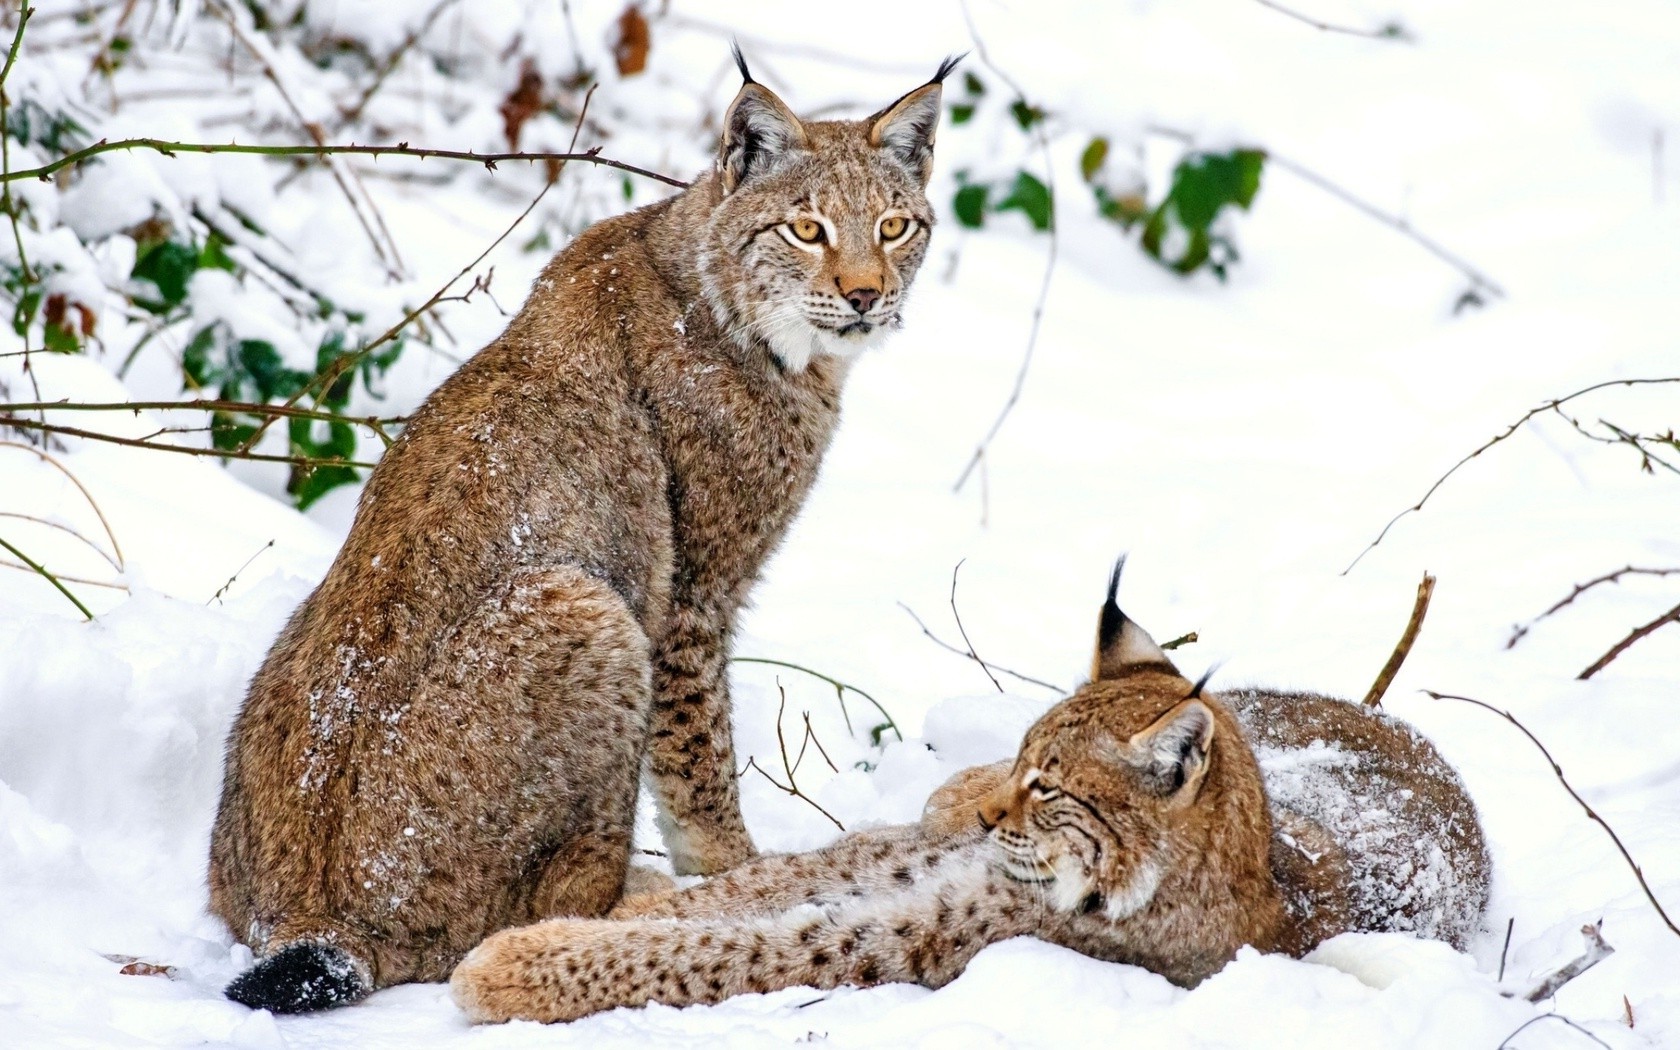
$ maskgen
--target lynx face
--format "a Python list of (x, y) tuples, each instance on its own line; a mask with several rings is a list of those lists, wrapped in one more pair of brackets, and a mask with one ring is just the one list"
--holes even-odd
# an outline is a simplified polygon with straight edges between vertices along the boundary
[(940, 108), (942, 68), (936, 78), (865, 121), (802, 122), (773, 94), (749, 78), (729, 111), (717, 169), (723, 197), (714, 212), (700, 261), (704, 292), (720, 325), (744, 346), (761, 339), (789, 371), (799, 372), (819, 353), (851, 358), (901, 324), (900, 307), (925, 253), (934, 218), (923, 189), (931, 172), (932, 146)]
[(1016, 881), (1039, 884), (1052, 908), (1065, 912), (1102, 910), (1110, 919), (1122, 919), (1147, 905), (1175, 860), (1170, 854), (1176, 826), (1199, 817), (1195, 812), (1214, 737), (1215, 717), (1201, 700), (1185, 698), (1192, 686), (1174, 672), (1140, 671), (1119, 682), (1094, 682), (1050, 712), (1030, 730), (1011, 772), (981, 805), (978, 817), (998, 849), (998, 867)]

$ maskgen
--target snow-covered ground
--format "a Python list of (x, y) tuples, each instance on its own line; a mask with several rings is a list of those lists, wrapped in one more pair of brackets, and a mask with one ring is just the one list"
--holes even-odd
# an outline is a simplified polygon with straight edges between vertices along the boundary
[[(1497, 716), (1420, 692), (1464, 693), (1511, 711), (1547, 744), (1576, 789), (1618, 832), (1671, 914), (1680, 913), (1680, 625), (1655, 632), (1586, 683), (1574, 677), (1621, 637), (1680, 601), (1680, 577), (1634, 577), (1588, 592), (1507, 648), (1509, 634), (1586, 580), (1623, 566), (1680, 567), (1680, 477), (1543, 414), (1468, 464), (1347, 573), (1354, 556), (1450, 466), (1537, 404), (1604, 380), (1680, 375), (1680, 12), (1654, 0), (1605, 9), (1511, 2), (1319, 0), (1309, 13), (1345, 25), (1405, 24), (1413, 43), (1323, 33), (1249, 0), (1099, 5), (972, 4), (989, 56), (1055, 114), (1060, 253), (1023, 397), (969, 486), (951, 486), (1010, 389), (1025, 345), (1049, 243), (1013, 214), (974, 234), (942, 224), (900, 336), (854, 369), (843, 425), (816, 491), (757, 591), (737, 652), (800, 664), (869, 691), (904, 729), (874, 748), (870, 703), (847, 693), (851, 735), (832, 687), (800, 671), (744, 662), (733, 669), (739, 749), (775, 771), (778, 683), (792, 740), (807, 710), (839, 773), (807, 755), (798, 783), (847, 827), (912, 819), (929, 791), (958, 767), (1006, 756), (1057, 692), (1004, 676), (1001, 695), (972, 662), (934, 646), (899, 602), (953, 643), (952, 574), (967, 635), (986, 659), (1068, 688), (1081, 676), (1110, 559), (1130, 550), (1122, 600), (1159, 638), (1199, 633), (1178, 655), (1189, 673), (1221, 663), (1216, 679), (1362, 695), (1401, 633), (1421, 574), (1438, 576), (1433, 607), (1385, 706), (1422, 727), (1460, 768), (1482, 810), (1498, 868), (1487, 930), (1470, 955), (1394, 936), (1344, 936), (1304, 961), (1246, 953), (1196, 990), (1029, 940), (992, 946), (948, 989), (788, 990), (711, 1007), (618, 1011), (565, 1026), (470, 1029), (439, 985), (400, 987), (331, 1014), (275, 1020), (219, 996), (250, 957), (205, 910), (204, 863), (225, 734), (250, 676), (285, 617), (325, 570), (349, 522), (355, 491), (334, 492), (303, 517), (276, 496), (284, 476), (182, 456), (73, 441), (55, 455), (98, 505), (123, 553), (123, 573), (53, 527), (0, 516), (0, 534), (64, 574), (125, 584), (128, 592), (68, 583), (99, 615), (91, 624), (37, 576), (0, 568), (0, 1046), (172, 1046), (899, 1046), (1494, 1047), (1524, 1023), (1553, 1010), (1510, 1042), (1524, 1048), (1680, 1046), (1680, 937), (1665, 927), (1607, 836), (1571, 801), (1532, 745)], [(1075, 161), (1094, 130), (1124, 139), (1149, 122), (1187, 130), (1209, 147), (1255, 141), (1345, 187), (1472, 262), (1508, 294), (1454, 314), (1464, 276), (1414, 242), (1274, 163), (1236, 235), (1244, 253), (1228, 284), (1171, 276), (1089, 213)], [(956, 4), (755, 5), (743, 1), (677, 11), (734, 30), (795, 108), (868, 112), (971, 41)], [(388, 323), (483, 250), (525, 203), (491, 176), (439, 185), (367, 179), (414, 276), (394, 291), (369, 281), (370, 249), (319, 171), (289, 184), (267, 214), (315, 274)], [(192, 85), (213, 52), (191, 47), (118, 83), (157, 85), (159, 98), (126, 104), (94, 134), (227, 138), (253, 100)], [(596, 104), (716, 110), (735, 88), (719, 34), (656, 23), (651, 73)], [(178, 394), (178, 363), (147, 349), (122, 383), (113, 374), (141, 329), (108, 318), (104, 354), (33, 359), (43, 399), (113, 401)], [(163, 186), (237, 199), (256, 162), (127, 154), (70, 209), (83, 230), (126, 223), (122, 193)], [(82, 491), (30, 450), (0, 443), (0, 506), (111, 542)], [(743, 783), (748, 821), (762, 849), (808, 849), (837, 833), (819, 813), (750, 772)], [(557, 4), (481, 5), (434, 28), (486, 49), (534, 25), (558, 71), (570, 54)], [(1583, 425), (1662, 433), (1680, 417), (1680, 384), (1600, 390), (1565, 406)], [(1028, 140), (980, 122), (942, 130), (935, 200), (949, 201), (955, 167), (1002, 171), (1035, 158)], [(1538, 1006), (1501, 995), (1580, 953), (1580, 926), (1600, 921), (1615, 954)], [(311, 7), (389, 48), (434, 5), (343, 0)], [(704, 161), (676, 121), (616, 138), (612, 154), (681, 173)], [(487, 259), (501, 305), (511, 310), (544, 256), (515, 235)], [(451, 366), (414, 345), (393, 374), (383, 412), (410, 408)], [(415, 144), (495, 147), (494, 95), (456, 125), (412, 130)], [(505, 322), (487, 295), (443, 314), (466, 351)], [(13, 76), (80, 84), (86, 66), (26, 48)], [(386, 105), (418, 112), (435, 83), (405, 66)], [(617, 4), (571, 4), (593, 58)], [(128, 416), (72, 422), (140, 436), (163, 424)], [(16, 356), (0, 356), (11, 400), (34, 397)], [(172, 977), (124, 975), (115, 955), (173, 967)], [(1142, 162), (1157, 167), (1176, 145), (1154, 138)], [(583, 187), (618, 189), (592, 172), (566, 172)], [(560, 205), (585, 214), (594, 201), (578, 189)]]

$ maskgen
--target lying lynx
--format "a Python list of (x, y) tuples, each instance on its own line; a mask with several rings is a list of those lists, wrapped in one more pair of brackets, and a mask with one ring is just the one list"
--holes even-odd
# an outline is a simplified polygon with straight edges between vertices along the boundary
[[(1029, 730), (1015, 762), (964, 770), (934, 794), (921, 824), (857, 832), (811, 854), (764, 857), (684, 892), (627, 897), (608, 920), (556, 920), (496, 934), (466, 957), (450, 980), (455, 999), (474, 1021), (568, 1020), (620, 1005), (704, 1003), (797, 985), (828, 987), (906, 981), (937, 988), (953, 979), (987, 944), (1026, 933), (1095, 957), (1145, 966), (1188, 986), (1219, 970), (1243, 944), (1299, 956), (1325, 938), (1347, 930), (1405, 929), (1461, 944), (1477, 928), (1487, 897), (1488, 862), (1474, 808), (1454, 773), (1422, 738), (1382, 714), (1323, 697), (1248, 691), (1225, 703), (1184, 679), (1146, 632), (1119, 611), (1111, 586), (1101, 621), (1094, 681), (1053, 708)], [(1301, 789), (1268, 801), (1261, 768), (1241, 723), (1245, 718), (1267, 753), (1294, 762)]]
[(840, 392), (852, 357), (900, 325), (900, 308), (923, 258), (934, 221), (925, 193), (946, 63), (933, 80), (865, 120), (803, 122), (741, 67), (746, 82), (727, 112), (717, 167), (674, 198), (591, 226), (549, 264), (509, 327), (430, 396), (370, 478), (349, 537), (325, 579), (291, 619), (256, 676), (232, 734), (210, 856), (210, 908), (263, 958), (227, 989), (234, 1000), (283, 1012), (323, 1008), (398, 982), (444, 979), (466, 951), (496, 929), (556, 915), (601, 915), (622, 895), (639, 771), (645, 763), (677, 871), (716, 873), (755, 854), (738, 807), (725, 668), (737, 610), (812, 485), (838, 420)]

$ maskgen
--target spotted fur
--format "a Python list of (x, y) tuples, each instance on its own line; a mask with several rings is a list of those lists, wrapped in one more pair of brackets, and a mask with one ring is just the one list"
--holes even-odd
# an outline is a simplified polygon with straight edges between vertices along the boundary
[(935, 221), (924, 193), (941, 93), (937, 78), (863, 121), (803, 121), (750, 77), (729, 109), (716, 168), (676, 197), (591, 226), (549, 263), (509, 327), (426, 400), (372, 475), (339, 558), (283, 631), (252, 683), (229, 742), (223, 792), (210, 848), (210, 908), (262, 958), (228, 993), (251, 1005), (300, 1010), (354, 1000), (377, 986), (443, 978), (471, 946), (500, 928), (555, 915), (603, 915), (624, 889), (638, 774), (645, 766), (674, 866), (681, 873), (716, 873), (755, 855), (739, 809), (725, 667), (737, 612), (810, 488), (838, 421), (840, 393), (852, 356), (901, 324), (901, 309)]
[(1380, 715), (1335, 700), (1249, 691), (1239, 698), (1243, 714), (1272, 747), (1336, 745), (1377, 775), (1376, 790), (1420, 800), (1394, 803), (1383, 830), (1405, 829), (1416, 852), (1443, 856), (1448, 879), (1427, 880), (1399, 871), (1395, 852), (1371, 849), (1359, 824), (1324, 823), (1302, 810), (1334, 804), (1294, 791), (1292, 807), (1269, 804), (1264, 779), (1243, 723), (1219, 696), (1182, 677), (1152, 638), (1118, 609), (1112, 588), (1100, 622), (1095, 680), (1050, 710), (1028, 731), (1016, 760), (962, 771), (933, 795), (920, 824), (857, 832), (812, 853), (763, 857), (686, 891), (627, 896), (605, 921), (558, 920), (497, 934), (471, 953), (450, 979), (454, 998), (474, 1021), (565, 1021), (615, 1006), (716, 1002), (741, 992), (909, 981), (935, 988), (953, 979), (986, 943), (1029, 934), (1095, 957), (1144, 966), (1189, 986), (1220, 969), (1244, 945), (1298, 955), (1345, 929), (1404, 929), (1461, 943), (1478, 925), (1487, 900), (1487, 860), (1474, 810), (1455, 774), (1422, 738)]

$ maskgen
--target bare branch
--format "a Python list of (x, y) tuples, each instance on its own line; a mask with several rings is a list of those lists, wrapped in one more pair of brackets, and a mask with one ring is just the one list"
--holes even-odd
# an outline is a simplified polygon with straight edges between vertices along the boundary
[(1676, 605), (1653, 620), (1636, 628), (1577, 676), (1577, 680), (1587, 680), (1606, 667), (1631, 646), (1668, 623), (1680, 622), (1680, 605)]
[(308, 468), (339, 466), (372, 469), (374, 463), (331, 457), (266, 454), (238, 449), (222, 449), (177, 445), (143, 439), (128, 438), (51, 423), (40, 423), (34, 420), (9, 417), (4, 422), (7, 426), (28, 430), (87, 439), (120, 445), (202, 457), (281, 463)]
[(230, 589), (241, 573), (247, 568), (261, 555), (274, 546), (275, 540), (271, 539), (261, 547), (242, 564), (205, 604), (209, 605), (213, 602), (219, 602), (225, 593)]
[(112, 555), (119, 572), (124, 571), (126, 567), (124, 555), (113, 530), (101, 507), (83, 483), (60, 461), (48, 453), (31, 445), (18, 442), (0, 440), (0, 447), (14, 448), (31, 453), (61, 473), (81, 494), (99, 521), (111, 543)]
[(1370, 30), (1327, 23), (1291, 9), (1273, 0), (1255, 0), (1265, 7), (1324, 32), (1407, 43), (1415, 42), (1413, 37), (1397, 22), (1390, 22), (1374, 30)]
[(1605, 1050), (1613, 1050), (1609, 1045), (1579, 1024), (1560, 1014), (1554, 1013), (1545, 1013), (1537, 1016), (1524, 1023), (1514, 1030), (1501, 1042), (1496, 1050), (1510, 1050), (1512, 1039), (1531, 1026), (1549, 1020), (1554, 1020), (1562, 1023), (1590, 1039)]
[(1593, 384), (1558, 398), (1551, 399), (1529, 410), (1501, 432), (1462, 458), (1436, 480), (1416, 503), (1395, 515), (1383, 528), (1377, 536), (1340, 574), (1345, 575), (1367, 554), (1380, 544), (1396, 523), (1408, 514), (1420, 511), (1437, 490), (1463, 466), (1511, 436), (1524, 424), (1536, 416), (1592, 392), (1611, 387), (1680, 383), (1680, 377), (1662, 377), (1609, 380)]
[(1003, 688), (996, 678), (991, 672), (986, 662), (978, 656), (962, 622), (956, 601), (957, 578), (959, 570), (967, 559), (962, 559), (953, 567), (950, 597), (950, 606), (969, 655), (981, 668), (998, 692), (1004, 692)]
[(354, 104), (342, 111), (340, 128), (353, 124), (357, 120), (403, 58), (430, 29), (439, 17), (458, 0), (439, 0), (426, 15), (418, 27), (407, 34), (402, 42), (379, 64), (371, 81)]
[[(932, 632), (921, 618), (905, 602), (897, 602), (898, 607), (904, 610), (915, 622), (925, 636), (939, 646), (957, 655), (970, 659), (978, 659), (972, 652), (955, 646), (940, 638)], [(1044, 680), (992, 663), (982, 663), (990, 670), (994, 670), (1026, 683), (1042, 687), (1058, 694), (1065, 694), (1066, 690)]]
[(1588, 817), (1600, 826), (1609, 836), (1634, 874), (1647, 899), (1670, 930), (1680, 937), (1680, 929), (1658, 901), (1646, 880), (1640, 867), (1634, 860), (1615, 831), (1575, 790), (1566, 779), (1561, 768), (1541, 741), (1510, 713), (1478, 699), (1465, 696), (1422, 690), (1430, 698), (1453, 700), (1469, 703), (1502, 717), (1526, 736), (1545, 758), (1559, 782), (1574, 801), (1582, 807)]
[[(824, 808), (800, 789), (795, 780), (796, 763), (790, 760), (782, 726), (782, 718), (785, 711), (786, 699), (785, 691), (778, 682), (780, 698), (776, 723), (776, 734), (787, 784), (782, 783), (756, 763), (755, 759), (749, 755), (747, 763), (737, 776), (742, 775), (749, 769), (756, 769), (768, 781), (779, 790), (804, 801), (830, 821), (842, 832), (846, 830), (843, 824)], [(811, 731), (807, 714), (806, 729)], [(821, 751), (820, 741), (818, 746)]]
[(1419, 632), (1433, 593), (1435, 578), (1426, 572), (1419, 585), (1413, 607), (1408, 622), (1398, 643), (1363, 700), (1363, 705), (1370, 707), (1380, 706), (1381, 700), (1409, 653)]
[(855, 693), (871, 703), (885, 720), (885, 725), (903, 742), (904, 737), (896, 721), (878, 700), (862, 689), (805, 666), (777, 659), (758, 657), (732, 656), (729, 661), (736, 663), (757, 664), (780, 667), (798, 671), (823, 681), (834, 687), (848, 728), (848, 732), (852, 732), (851, 722), (845, 706), (844, 695), (846, 691)]
[[(953, 486), (953, 492), (960, 492), (970, 475), (981, 464), (990, 446), (1021, 397), (1036, 347), (1059, 248), (1058, 223), (1055, 208), (1055, 189), (1054, 168), (1043, 120), (1038, 120), (1034, 127), (1045, 169), (1045, 183), (1051, 201), (1046, 262), (1031, 320), (1025, 350), (1010, 393), (996, 418), (975, 449)], [(1016, 81), (992, 61), (983, 38), (978, 32), (965, 0), (962, 5), (963, 16), (975, 45), (975, 51), (982, 63), (1005, 83), (1024, 104), (1028, 95)]]
[(1514, 626), (1512, 633), (1506, 644), (1507, 649), (1513, 648), (1541, 620), (1553, 615), (1572, 603), (1585, 592), (1603, 584), (1619, 582), (1622, 577), (1629, 575), (1641, 575), (1664, 576), (1680, 574), (1680, 567), (1661, 568), (1636, 567), (1629, 565), (1623, 568), (1574, 586), (1569, 594), (1526, 623)]

